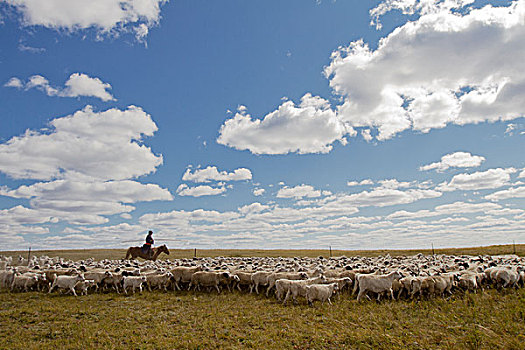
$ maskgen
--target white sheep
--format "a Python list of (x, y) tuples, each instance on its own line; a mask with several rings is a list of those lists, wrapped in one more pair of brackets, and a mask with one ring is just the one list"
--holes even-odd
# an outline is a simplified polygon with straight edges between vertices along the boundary
[(356, 300), (360, 301), (365, 294), (369, 291), (378, 294), (378, 301), (382, 293), (388, 292), (393, 300), (394, 298), (392, 287), (392, 281), (396, 279), (398, 280), (403, 277), (398, 271), (394, 271), (386, 275), (362, 274), (356, 276), (356, 285), (359, 289), (359, 293)]
[(51, 293), (52, 291), (55, 287), (61, 289), (67, 289), (72, 292), (76, 297), (77, 295), (74, 288), (77, 283), (85, 280), (84, 276), (81, 274), (75, 276), (63, 275), (60, 276), (54, 275), (53, 280), (53, 282), (50, 288), (48, 293)]
[(112, 273), (110, 271), (100, 270), (89, 270), (84, 273), (84, 276), (86, 280), (94, 280), (95, 282), (95, 289), (97, 292), (100, 285), (101, 285), (106, 278), (112, 277)]
[(177, 290), (181, 290), (179, 283), (189, 283), (191, 280), (192, 275), (196, 272), (201, 271), (202, 271), (202, 267), (201, 266), (191, 267), (180, 266), (172, 269), (170, 271), (173, 275), (173, 279), (175, 286)]
[(251, 293), (254, 287), (257, 294), (259, 294), (258, 285), (265, 286), (268, 284), (268, 276), (272, 274), (274, 272), (264, 271), (257, 271), (252, 274), (251, 278), (252, 284), (250, 289), (250, 293)]
[(142, 283), (146, 283), (147, 279), (146, 276), (125, 276), (123, 279), (123, 289), (126, 295), (127, 293), (127, 289), (132, 286), (133, 294), (135, 293), (135, 289), (139, 288), (139, 292), (142, 292)]
[(231, 281), (239, 277), (233, 275), (226, 271), (198, 271), (193, 274), (191, 280), (188, 290), (192, 287), (199, 290), (201, 286), (206, 287), (215, 287), (218, 293), (222, 292), (218, 286), (222, 283)]
[(37, 276), (33, 274), (29, 275), (23, 274), (15, 274), (12, 281), (11, 286), (11, 291), (15, 291), (15, 287), (17, 289), (23, 290), (22, 289), (27, 292), (29, 289), (37, 285), (38, 281), (38, 277)]
[(306, 286), (306, 297), (308, 304), (313, 305), (314, 300), (320, 300), (323, 304), (326, 300), (331, 306), (332, 304), (330, 298), (338, 289), (338, 283), (331, 283), (329, 284), (314, 284)]
[(269, 295), (269, 291), (275, 286), (275, 282), (279, 279), (298, 280), (304, 280), (308, 278), (308, 274), (305, 272), (298, 272), (300, 273), (292, 272), (277, 272), (270, 274), (268, 277), (268, 285), (266, 293), (267, 298)]
[(327, 279), (323, 276), (304, 280), (290, 280), (287, 291), (286, 296), (283, 302), (284, 305), (291, 295), (295, 304), (298, 296), (306, 297), (306, 286), (314, 284), (325, 283)]
[(154, 273), (146, 275), (146, 281), (149, 291), (152, 291), (152, 286), (153, 288), (164, 289), (164, 291), (166, 291), (169, 284), (173, 277), (172, 273), (168, 271), (169, 272), (159, 273)]

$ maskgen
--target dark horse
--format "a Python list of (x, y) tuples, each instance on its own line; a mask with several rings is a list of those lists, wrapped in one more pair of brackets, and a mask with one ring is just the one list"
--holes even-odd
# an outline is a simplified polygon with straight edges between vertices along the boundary
[(146, 260), (151, 260), (156, 261), (156, 260), (161, 253), (165, 253), (169, 256), (169, 251), (166, 245), (162, 245), (158, 247), (156, 247), (151, 249), (153, 253), (151, 257), (143, 252), (142, 247), (130, 247), (127, 251), (125, 259), (129, 259), (131, 256), (131, 259), (135, 259), (138, 257), (140, 257)]

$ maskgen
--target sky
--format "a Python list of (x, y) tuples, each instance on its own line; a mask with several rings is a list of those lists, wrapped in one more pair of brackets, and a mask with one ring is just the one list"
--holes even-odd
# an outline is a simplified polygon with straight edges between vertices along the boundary
[(347, 249), (381, 249), (477, 246), (525, 242), (525, 1), (425, 0), (313, 0), (265, 1), (217, 0), (0, 0), (0, 238), (4, 250), (47, 249), (122, 248), (143, 243), (147, 230), (153, 230), (156, 245), (165, 244), (170, 248)]

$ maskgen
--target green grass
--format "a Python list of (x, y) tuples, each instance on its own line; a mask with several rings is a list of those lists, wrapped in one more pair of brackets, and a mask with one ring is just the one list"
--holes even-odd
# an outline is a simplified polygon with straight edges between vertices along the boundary
[(365, 302), (359, 303), (345, 294), (333, 306), (317, 304), (313, 307), (306, 306), (303, 299), (297, 306), (282, 306), (273, 299), (258, 295), (238, 293), (150, 292), (128, 296), (113, 293), (95, 294), (77, 298), (67, 295), (37, 293), (0, 293), (0, 349), (87, 349), (91, 348), (136, 349), (225, 349), (229, 348), (282, 349), (440, 349), (523, 349), (525, 342), (525, 289), (501, 291), (492, 290), (477, 294), (455, 295), (451, 300), (433, 299), (419, 302), (403, 301)]
[[(216, 257), (220, 256), (231, 257), (315, 257), (323, 256), (327, 259), (330, 255), (329, 250), (265, 250), (261, 249), (225, 250), (218, 249), (212, 250), (197, 249), (197, 257)], [(92, 257), (97, 260), (106, 259), (121, 259), (125, 257), (126, 249), (79, 249), (77, 250), (46, 250), (32, 251), (31, 256), (35, 255), (38, 256), (46, 255), (52, 257), (58, 256), (75, 261)], [(494, 246), (462, 248), (435, 249), (435, 254), (460, 255), (495, 255), (514, 254), (514, 245), (494, 245)], [(409, 256), (421, 253), (428, 255), (433, 253), (431, 249), (423, 250), (332, 250), (332, 256), (366, 256), (371, 257), (389, 254), (392, 256)], [(195, 251), (192, 249), (170, 249), (170, 255), (161, 254), (160, 259), (170, 259), (193, 258)], [(28, 251), (6, 251), (0, 253), (2, 255), (17, 257), (21, 255), (27, 259)], [(517, 244), (515, 247), (516, 254), (520, 256), (525, 256), (525, 244)]]

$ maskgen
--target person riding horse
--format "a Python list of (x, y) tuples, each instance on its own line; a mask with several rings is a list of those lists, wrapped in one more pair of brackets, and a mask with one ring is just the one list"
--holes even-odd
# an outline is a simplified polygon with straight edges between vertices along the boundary
[(146, 241), (142, 248), (143, 252), (149, 256), (151, 257), (153, 253), (152, 248), (153, 243), (154, 245), (154, 241), (152, 237), (153, 232), (150, 230), (149, 232), (148, 230), (148, 235), (146, 237)]

